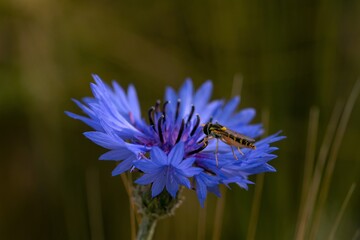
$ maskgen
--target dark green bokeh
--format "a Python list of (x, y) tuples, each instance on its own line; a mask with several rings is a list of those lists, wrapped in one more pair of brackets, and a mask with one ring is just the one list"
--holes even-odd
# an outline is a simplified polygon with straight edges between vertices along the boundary
[[(320, 110), (318, 149), (334, 106), (339, 99), (346, 99), (360, 73), (360, 2), (355, 0), (305, 1), (180, 1), (92, 1), (19, 0), (0, 2), (0, 101), (1, 147), (2, 159), (0, 163), (0, 239), (101, 239), (130, 239), (129, 202), (120, 177), (111, 177), (111, 171), (116, 163), (96, 161), (104, 150), (85, 139), (82, 133), (90, 128), (65, 116), (64, 110), (79, 112), (70, 99), (90, 96), (89, 84), (92, 80), (90, 74), (97, 73), (107, 82), (115, 78), (123, 86), (133, 83), (136, 87), (144, 114), (157, 98), (162, 100), (165, 86), (179, 87), (185, 77), (191, 77), (198, 87), (205, 79), (212, 79), (214, 84), (214, 98), (229, 98), (240, 91), (234, 79), (243, 78), (241, 90), (242, 107), (255, 107), (258, 111), (257, 122), (261, 121), (261, 111), (270, 111), (269, 134), (282, 129), (287, 139), (275, 145), (280, 146), (279, 158), (272, 162), (279, 172), (266, 175), (256, 239), (291, 239), (294, 235), (299, 205), (306, 146), (309, 110), (313, 106), (318, 106)], [(322, 236), (326, 236), (351, 184), (359, 181), (360, 165), (359, 136), (360, 106), (357, 100), (340, 150), (323, 219), (319, 231)], [(226, 205), (222, 222), (222, 238), (246, 238), (254, 187), (250, 186), (249, 192), (234, 187), (226, 195)], [(159, 222), (156, 239), (166, 239), (172, 234), (176, 239), (197, 238), (199, 204), (193, 191), (185, 191), (186, 200), (174, 217)], [(352, 196), (336, 235), (341, 239), (351, 239), (360, 225), (359, 186)], [(212, 234), (215, 200), (211, 195), (208, 200), (208, 238)]]

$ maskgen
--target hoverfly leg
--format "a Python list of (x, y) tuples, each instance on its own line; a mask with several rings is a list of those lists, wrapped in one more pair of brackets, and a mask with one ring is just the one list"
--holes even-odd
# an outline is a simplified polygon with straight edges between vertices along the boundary
[(207, 137), (205, 137), (202, 142), (203, 143), (203, 147), (206, 148), (207, 147), (209, 142), (208, 141), (209, 138)]
[(205, 149), (208, 145), (209, 141), (208, 143), (209, 137), (204, 137), (203, 139), (196, 143), (200, 144), (202, 145), (198, 148), (186, 154), (190, 155), (198, 153)]
[(245, 154), (240, 150), (239, 146), (238, 148), (237, 148), (240, 154), (243, 155)]
[(233, 155), (236, 160), (238, 160), (237, 156), (236, 156), (234, 151), (233, 146), (230, 145)]
[(216, 137), (216, 149), (215, 153), (216, 163), (217, 168), (218, 166), (218, 140)]

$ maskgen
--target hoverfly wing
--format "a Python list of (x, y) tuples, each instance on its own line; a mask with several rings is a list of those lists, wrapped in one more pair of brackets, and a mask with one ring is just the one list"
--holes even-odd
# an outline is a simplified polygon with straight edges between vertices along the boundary
[(252, 143), (256, 141), (255, 140), (249, 137), (234, 131), (229, 129), (225, 130), (232, 135), (238, 138), (241, 138), (246, 140)]

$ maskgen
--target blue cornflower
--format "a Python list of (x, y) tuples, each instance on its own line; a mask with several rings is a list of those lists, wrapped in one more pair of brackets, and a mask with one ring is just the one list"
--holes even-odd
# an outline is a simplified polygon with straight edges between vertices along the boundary
[[(267, 163), (278, 156), (271, 153), (278, 149), (269, 145), (284, 138), (278, 133), (265, 138), (255, 143), (256, 149), (242, 149), (243, 155), (236, 151), (232, 152), (230, 146), (220, 141), (216, 150), (216, 140), (209, 141), (209, 145), (205, 146), (203, 141), (205, 136), (202, 125), (212, 120), (252, 138), (258, 138), (263, 132), (262, 124), (250, 124), (256, 113), (254, 109), (250, 108), (237, 111), (237, 107), (240, 101), (240, 97), (235, 97), (226, 103), (224, 100), (218, 100), (210, 101), (212, 90), (212, 83), (208, 81), (195, 91), (191, 80), (187, 79), (178, 92), (169, 87), (166, 89), (164, 102), (157, 101), (147, 112), (148, 123), (142, 118), (137, 93), (131, 84), (126, 92), (117, 82), (113, 82), (111, 87), (103, 82), (97, 75), (93, 75), (95, 82), (91, 86), (94, 97), (84, 98), (82, 102), (74, 100), (87, 116), (66, 112), (71, 117), (82, 121), (94, 129), (94, 131), (84, 132), (85, 136), (97, 144), (110, 150), (101, 156), (99, 160), (114, 160), (120, 162), (112, 172), (113, 176), (129, 171), (138, 170), (144, 174), (135, 182), (142, 185), (152, 185), (152, 196), (155, 197), (165, 189), (174, 198), (178, 192), (179, 186), (184, 186), (195, 190), (202, 206), (209, 191), (220, 197), (220, 192), (218, 188), (220, 184), (228, 185), (234, 183), (245, 189), (252, 182), (247, 179), (249, 175), (265, 172), (272, 172), (276, 170)], [(215, 159), (215, 152), (217, 153), (218, 165)]]

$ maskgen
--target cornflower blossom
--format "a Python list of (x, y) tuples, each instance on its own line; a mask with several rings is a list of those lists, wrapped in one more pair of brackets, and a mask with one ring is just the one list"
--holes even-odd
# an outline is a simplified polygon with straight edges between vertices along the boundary
[(143, 174), (134, 182), (138, 184), (151, 186), (151, 195), (153, 199), (165, 190), (175, 199), (181, 186), (195, 190), (202, 207), (209, 191), (220, 197), (219, 185), (223, 184), (227, 186), (232, 183), (246, 189), (252, 182), (247, 179), (249, 175), (265, 172), (274, 172), (275, 170), (268, 162), (278, 156), (271, 153), (278, 148), (269, 145), (284, 138), (277, 133), (255, 142), (256, 149), (241, 148), (242, 154), (238, 151), (232, 152), (230, 146), (220, 141), (216, 151), (216, 140), (210, 140), (208, 145), (204, 146), (204, 136), (203, 125), (210, 121), (219, 123), (235, 131), (252, 138), (258, 138), (264, 131), (261, 124), (250, 124), (256, 113), (254, 109), (248, 108), (237, 111), (237, 107), (240, 101), (240, 97), (235, 97), (227, 102), (223, 100), (210, 100), (213, 87), (211, 81), (206, 81), (196, 91), (191, 80), (187, 79), (178, 92), (169, 86), (166, 90), (164, 102), (157, 101), (147, 112), (147, 121), (142, 117), (138, 98), (134, 86), (130, 85), (126, 91), (116, 82), (112, 81), (112, 87), (106, 84), (96, 75), (92, 75), (96, 83), (91, 83), (91, 89), (94, 97), (85, 98), (81, 101), (73, 100), (86, 116), (66, 112), (68, 116), (82, 121), (91, 127), (94, 131), (84, 132), (85, 136), (98, 145), (109, 150), (98, 159), (103, 160), (113, 160), (119, 162), (112, 172), (113, 177), (128, 171), (137, 171)]

